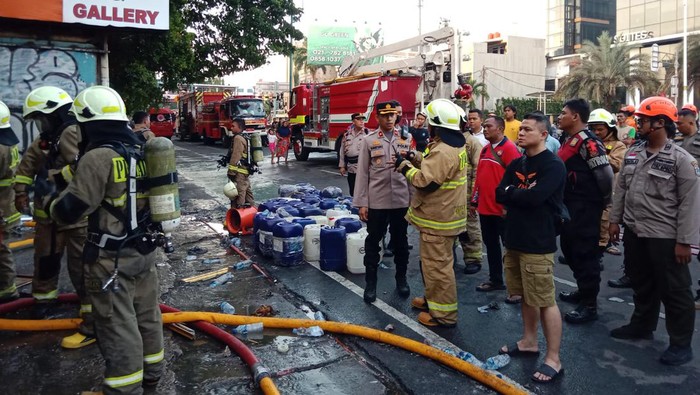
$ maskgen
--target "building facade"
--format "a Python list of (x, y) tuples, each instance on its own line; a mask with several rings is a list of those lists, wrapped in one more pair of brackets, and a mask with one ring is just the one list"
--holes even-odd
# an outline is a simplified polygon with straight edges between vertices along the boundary
[(554, 57), (573, 54), (577, 52), (585, 40), (594, 41), (603, 31), (607, 31), (612, 35), (616, 30), (616, 13), (615, 0), (548, 0), (548, 19), (546, 49), (547, 57)]

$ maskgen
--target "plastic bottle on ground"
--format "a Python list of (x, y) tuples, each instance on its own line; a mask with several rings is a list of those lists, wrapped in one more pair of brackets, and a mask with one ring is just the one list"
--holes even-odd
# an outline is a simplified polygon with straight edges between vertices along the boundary
[(202, 260), (202, 264), (213, 264), (220, 263), (221, 261), (221, 259), (219, 258), (209, 258)]
[(250, 324), (240, 325), (233, 329), (232, 332), (234, 334), (245, 335), (245, 334), (262, 332), (263, 330), (263, 323), (254, 323)]
[(252, 260), (248, 259), (248, 260), (241, 261), (235, 264), (232, 268), (236, 270), (241, 270), (249, 267), (253, 264)]
[(220, 308), (222, 313), (227, 314), (235, 315), (235, 307), (233, 306), (229, 303), (225, 301), (224, 301), (220, 303)]
[(484, 364), (484, 368), (488, 370), (497, 370), (509, 364), (510, 360), (510, 356), (506, 354), (501, 354), (493, 357), (489, 357)]
[(318, 326), (312, 326), (307, 328), (303, 327), (293, 329), (293, 333), (299, 336), (312, 337), (319, 337), (324, 335), (324, 333), (323, 329)]
[(326, 321), (326, 320), (322, 312), (320, 311), (316, 311), (314, 314), (314, 319), (318, 321)]
[(226, 273), (218, 277), (210, 283), (209, 287), (212, 288), (216, 287), (220, 285), (224, 284), (232, 279), (233, 279), (233, 275), (229, 272)]

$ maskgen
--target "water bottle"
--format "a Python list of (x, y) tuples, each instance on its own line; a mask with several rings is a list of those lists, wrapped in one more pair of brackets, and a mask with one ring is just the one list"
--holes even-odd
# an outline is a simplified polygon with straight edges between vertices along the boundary
[(479, 367), (484, 367), (484, 364), (479, 360), (472, 354), (468, 352), (460, 350), (456, 355), (456, 357), (473, 365)]
[(292, 216), (283, 208), (278, 208), (276, 212), (279, 217), (284, 218)]
[(251, 333), (255, 333), (262, 332), (263, 330), (263, 323), (254, 323), (250, 324), (240, 325), (233, 329), (232, 332), (234, 334), (245, 335)]
[(324, 316), (322, 312), (320, 311), (316, 311), (314, 314), (314, 319), (318, 321), (326, 321)]
[(229, 272), (228, 272), (213, 280), (208, 287), (213, 288), (226, 283), (227, 282), (233, 279), (233, 275)]
[(220, 263), (221, 261), (221, 259), (219, 258), (209, 258), (202, 260), (202, 264), (213, 264)]
[(238, 248), (242, 247), (241, 246), (241, 239), (237, 237), (234, 237), (230, 239), (229, 244), (230, 246), (234, 246)]
[(302, 327), (293, 329), (293, 333), (299, 336), (310, 337), (319, 337), (324, 335), (324, 333), (323, 329), (318, 326), (313, 326), (308, 328)]
[(266, 209), (262, 212), (262, 216), (266, 217), (270, 215), (270, 211), (267, 209)]
[(248, 260), (241, 261), (235, 264), (235, 265), (231, 267), (236, 270), (241, 270), (249, 267), (253, 264), (252, 260), (248, 259)]
[(506, 354), (500, 354), (500, 355), (489, 357), (484, 364), (484, 368), (488, 370), (497, 370), (507, 365), (510, 361), (510, 356)]
[(226, 314), (235, 315), (235, 307), (233, 306), (229, 303), (225, 301), (223, 302), (221, 302), (220, 307), (222, 313)]

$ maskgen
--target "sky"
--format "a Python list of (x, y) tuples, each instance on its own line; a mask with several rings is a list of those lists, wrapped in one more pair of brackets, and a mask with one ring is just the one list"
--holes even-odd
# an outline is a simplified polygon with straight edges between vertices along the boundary
[[(469, 31), (468, 40), (481, 41), (486, 39), (489, 33), (498, 32), (503, 36), (512, 35), (540, 38), (545, 38), (547, 18), (546, 0), (422, 0), (421, 26), (423, 34), (439, 29), (441, 17), (449, 19), (450, 26), (462, 32)], [(331, 25), (350, 26), (366, 24), (375, 27), (383, 26), (384, 32), (384, 43), (388, 44), (417, 36), (419, 31), (419, 0), (382, 1), (372, 0), (294, 0), (296, 5), (305, 10), (297, 27), (306, 36), (311, 25)], [(283, 82), (288, 80), (288, 59), (282, 56), (275, 56), (270, 58), (267, 65), (254, 70), (236, 73), (225, 77), (225, 82), (231, 85), (253, 87), (258, 80)]]

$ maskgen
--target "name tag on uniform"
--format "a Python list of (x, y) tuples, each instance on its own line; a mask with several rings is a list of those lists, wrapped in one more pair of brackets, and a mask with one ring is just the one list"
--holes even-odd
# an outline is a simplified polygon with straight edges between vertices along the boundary
[(671, 174), (675, 173), (675, 161), (669, 159), (659, 158), (657, 157), (651, 166), (651, 169), (660, 171)]
[(624, 160), (624, 164), (627, 165), (635, 165), (638, 163), (639, 159), (633, 158), (625, 158)]

